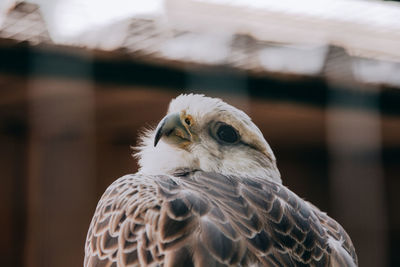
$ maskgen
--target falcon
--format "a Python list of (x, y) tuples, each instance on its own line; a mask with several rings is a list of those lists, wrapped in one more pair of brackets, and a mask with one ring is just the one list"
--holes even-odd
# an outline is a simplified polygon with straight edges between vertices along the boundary
[(109, 186), (99, 201), (89, 228), (85, 245), (84, 266), (282, 266), (357, 266), (357, 257), (351, 240), (343, 228), (333, 219), (310, 203), (302, 199), (283, 185), (273, 152), (258, 128), (244, 112), (218, 99), (195, 94), (179, 95), (171, 101), (167, 114), (155, 129), (146, 131), (141, 138), (136, 154), (140, 167), (138, 172), (121, 177)]

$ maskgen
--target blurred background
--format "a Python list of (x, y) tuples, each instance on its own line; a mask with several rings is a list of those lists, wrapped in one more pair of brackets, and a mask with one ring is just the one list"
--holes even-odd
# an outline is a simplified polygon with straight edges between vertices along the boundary
[(341, 223), (350, 235), (358, 253), (360, 266), (400, 266), (400, 179), (400, 3), (386, 1), (305, 0), (301, 1), (189, 0), (140, 1), (128, 0), (101, 1), (97, 0), (16, 1), (4, 0), (0, 3), (0, 249), (2, 266), (82, 266), (86, 233), (97, 202), (108, 185), (120, 176), (137, 171), (137, 163), (131, 156), (138, 134), (143, 128), (156, 125), (166, 112), (169, 101), (181, 93), (201, 93), (220, 98), (248, 113), (259, 127), (275, 152), (284, 184), (300, 196), (312, 202)]

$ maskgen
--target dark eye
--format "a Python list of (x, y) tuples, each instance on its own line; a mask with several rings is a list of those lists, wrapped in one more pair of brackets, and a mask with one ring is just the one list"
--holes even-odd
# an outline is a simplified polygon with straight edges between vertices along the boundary
[(237, 132), (232, 126), (225, 124), (221, 124), (218, 128), (216, 134), (219, 140), (223, 141), (224, 142), (232, 144), (233, 143), (237, 142), (239, 138), (239, 136)]

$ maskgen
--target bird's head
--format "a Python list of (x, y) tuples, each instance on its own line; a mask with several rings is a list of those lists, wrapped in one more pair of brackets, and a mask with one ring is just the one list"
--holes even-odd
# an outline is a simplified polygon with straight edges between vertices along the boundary
[(171, 101), (167, 114), (160, 122), (155, 130), (148, 131), (142, 136), (140, 145), (136, 154), (139, 160), (140, 172), (151, 174), (172, 174), (187, 171), (199, 170), (220, 173), (224, 175), (233, 175), (245, 178), (250, 177), (266, 178), (276, 182), (281, 182), (274, 154), (259, 129), (244, 112), (218, 99), (195, 94), (190, 94), (179, 96)]

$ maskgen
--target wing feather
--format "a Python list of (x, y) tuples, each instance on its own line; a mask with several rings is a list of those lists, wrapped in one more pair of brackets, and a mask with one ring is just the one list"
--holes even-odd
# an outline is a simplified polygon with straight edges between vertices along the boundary
[(357, 258), (350, 238), (341, 226), (335, 221), (310, 203), (306, 202), (282, 185), (262, 179), (243, 179), (198, 171), (178, 176), (152, 176), (139, 174), (124, 176), (113, 183), (105, 192), (98, 204), (88, 232), (85, 248), (85, 266), (247, 266), (253, 264), (260, 266), (357, 266)]

